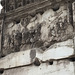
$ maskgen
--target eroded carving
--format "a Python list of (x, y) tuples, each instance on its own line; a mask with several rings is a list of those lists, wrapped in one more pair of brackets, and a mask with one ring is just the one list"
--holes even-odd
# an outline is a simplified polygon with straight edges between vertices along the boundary
[(21, 7), (23, 4), (22, 0), (16, 0), (17, 4), (17, 7)]
[(61, 6), (59, 10), (58, 11), (54, 11), (51, 9), (47, 11), (45, 11), (41, 16), (40, 12), (38, 15), (37, 13), (35, 17), (33, 17), (29, 15), (27, 17), (23, 18), (20, 19), (20, 23), (13, 23), (13, 25), (9, 24), (8, 27), (7, 31), (10, 33), (7, 33), (6, 31), (6, 35), (4, 41), (4, 51), (5, 49), (8, 50), (6, 49), (10, 50), (8, 49), (13, 50), (9, 52), (11, 53), (12, 52), (22, 51), (23, 50), (27, 50), (33, 48), (40, 48), (44, 50), (46, 50), (46, 48), (48, 48), (53, 44), (59, 42), (64, 41), (72, 37), (73, 35), (73, 28), (71, 24), (67, 21), (67, 10), (65, 10), (65, 6)]
[(22, 34), (18, 31), (20, 30), (16, 30), (15, 32), (14, 41), (14, 50), (16, 51), (20, 51), (20, 49), (22, 38)]
[(14, 0), (8, 0), (8, 4), (7, 11), (9, 11), (15, 9), (15, 5)]

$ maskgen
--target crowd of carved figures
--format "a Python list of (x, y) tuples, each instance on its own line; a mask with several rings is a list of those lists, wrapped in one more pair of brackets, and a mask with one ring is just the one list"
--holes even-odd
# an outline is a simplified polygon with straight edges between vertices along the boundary
[[(13, 30), (11, 34), (11, 36), (9, 33), (4, 36), (4, 44), (3, 45), (4, 49), (7, 49), (5, 50), (9, 49), (8, 50), (11, 49), (12, 49), (12, 52), (19, 51), (20, 51), (22, 47), (26, 45), (27, 46), (29, 47), (27, 48), (40, 48), (38, 47), (42, 48), (48, 45), (50, 46), (51, 45), (53, 41), (62, 41), (62, 39), (61, 38), (66, 35), (66, 30), (68, 26), (67, 18), (66, 20), (65, 18), (63, 22), (61, 17), (59, 17), (57, 23), (56, 21), (56, 25), (54, 25), (51, 29), (49, 24), (49, 27), (48, 25), (49, 30), (49, 34), (45, 33), (48, 35), (48, 40), (47, 41), (42, 39), (42, 34), (41, 29), (42, 31), (42, 26), (43, 26), (47, 23), (45, 21), (41, 23), (37, 23), (37, 25), (33, 27), (30, 28), (30, 31), (27, 27), (28, 23), (30, 23), (30, 20), (32, 17), (27, 18), (29, 19), (25, 18), (26, 19), (22, 18), (20, 22), (20, 24), (24, 27), (21, 32), (21, 29), (17, 30)], [(26, 48), (23, 49), (26, 50)]]
[[(24, 27), (21, 32), (20, 28), (17, 30), (13, 30), (11, 34), (11, 36), (8, 32), (4, 37), (4, 46), (3, 44), (4, 49), (12, 49), (16, 51), (19, 51), (22, 46), (26, 44), (28, 44), (26, 45), (30, 44), (32, 49), (34, 46), (33, 44), (37, 41), (39, 40), (41, 34), (40, 31), (41, 27), (39, 23), (38, 27), (35, 28), (31, 27), (31, 30), (28, 30), (27, 27), (28, 22), (29, 24), (29, 19), (28, 18), (26, 19), (21, 19), (20, 23), (22, 23), (20, 24)], [(30, 18), (30, 17), (29, 16), (29, 18)], [(17, 24), (16, 23), (16, 25), (17, 25)], [(19, 24), (18, 23), (18, 25), (19, 25)]]

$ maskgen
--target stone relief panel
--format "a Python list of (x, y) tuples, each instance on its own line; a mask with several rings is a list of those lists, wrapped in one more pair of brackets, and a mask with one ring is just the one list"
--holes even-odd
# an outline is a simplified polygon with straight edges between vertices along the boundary
[(21, 17), (20, 22), (13, 22), (7, 25), (6, 32), (4, 34), (4, 38), (3, 51), (4, 55), (6, 55), (10, 53), (15, 52), (26, 50), (33, 48), (40, 48), (44, 50), (47, 48), (48, 48), (53, 44), (57, 42), (65, 41), (66, 40), (70, 38), (72, 38), (73, 34), (73, 29), (72, 25), (67, 21), (68, 14), (67, 16), (67, 7), (66, 5), (62, 5), (57, 11), (55, 11), (52, 9), (50, 9), (46, 11), (41, 15), (40, 13), (36, 14), (35, 17), (33, 17), (29, 15), (28, 17), (22, 18)]

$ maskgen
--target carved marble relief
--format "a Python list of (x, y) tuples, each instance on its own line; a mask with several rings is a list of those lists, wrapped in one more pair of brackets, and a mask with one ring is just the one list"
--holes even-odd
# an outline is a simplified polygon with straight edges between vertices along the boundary
[(7, 29), (6, 30), (7, 32), (5, 33), (4, 40), (3, 49), (5, 53), (3, 54), (6, 55), (9, 53), (20, 51), (27, 50), (33, 48), (40, 48), (44, 50), (47, 48), (48, 48), (53, 44), (57, 42), (64, 41), (72, 37), (73, 35), (72, 36), (73, 32), (73, 28), (72, 26), (67, 20), (68, 15), (67, 14), (67, 10), (66, 6), (62, 6), (56, 11), (52, 10), (52, 9), (45, 11), (42, 15), (39, 13), (34, 16), (36, 17), (33, 17), (29, 15), (27, 16), (29, 17), (22, 18), (20, 19), (20, 23), (13, 22), (9, 24), (8, 25)]

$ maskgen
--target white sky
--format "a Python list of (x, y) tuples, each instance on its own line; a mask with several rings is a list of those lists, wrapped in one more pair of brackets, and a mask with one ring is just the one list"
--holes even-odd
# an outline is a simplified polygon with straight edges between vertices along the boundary
[[(0, 14), (1, 12), (2, 7), (0, 3)], [(0, 1), (1, 1), (2, 0), (0, 0)]]

